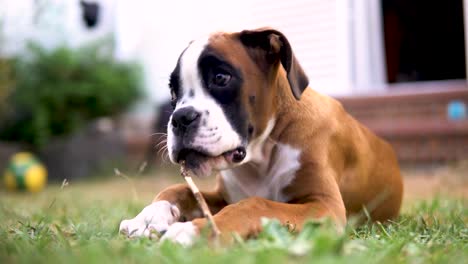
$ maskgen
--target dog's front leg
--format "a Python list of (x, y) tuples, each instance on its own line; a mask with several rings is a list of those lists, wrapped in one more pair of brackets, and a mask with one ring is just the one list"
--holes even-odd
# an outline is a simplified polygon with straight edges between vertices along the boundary
[[(142, 236), (151, 237), (156, 233), (164, 233), (171, 225), (183, 226), (186, 234), (178, 239), (179, 242), (186, 244), (192, 240), (187, 237), (197, 234), (195, 228), (190, 222), (180, 223), (189, 220), (202, 216), (202, 212), (199, 208), (196, 200), (188, 186), (184, 184), (179, 184), (167, 188), (157, 195), (152, 204), (145, 207), (135, 218), (127, 220), (123, 220), (120, 225), (120, 232), (126, 234), (130, 237), (135, 237)], [(216, 213), (227, 204), (219, 193), (216, 191), (214, 192), (202, 192), (212, 212)]]
[[(342, 226), (346, 221), (342, 206), (339, 200), (334, 201), (321, 199), (315, 199), (305, 203), (299, 204), (290, 204), (273, 201), (257, 197), (251, 197), (234, 204), (227, 206), (214, 216), (215, 221), (221, 231), (223, 240), (227, 241), (231, 240), (231, 233), (238, 233), (241, 237), (246, 238), (257, 235), (262, 230), (261, 221), (261, 217), (273, 218), (278, 219), (281, 223), (293, 225), (297, 230), (301, 230), (303, 225), (307, 219), (317, 219), (329, 217), (336, 222), (338, 226)], [(207, 220), (203, 218), (198, 218), (190, 222), (174, 225), (169, 228), (163, 239), (169, 239), (178, 242), (183, 242), (186, 237), (195, 237), (202, 229), (207, 227)]]

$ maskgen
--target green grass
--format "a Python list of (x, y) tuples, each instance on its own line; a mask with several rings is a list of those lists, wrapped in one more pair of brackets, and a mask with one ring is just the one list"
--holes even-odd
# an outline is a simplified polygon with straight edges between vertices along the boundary
[(216, 247), (207, 245), (206, 241), (201, 240), (193, 248), (187, 248), (167, 242), (162, 244), (150, 239), (128, 239), (118, 234), (118, 226), (121, 220), (136, 215), (147, 202), (130, 198), (129, 192), (104, 184), (90, 183), (68, 187), (63, 190), (57, 187), (52, 187), (39, 195), (0, 193), (0, 263), (201, 263), (390, 263), (468, 263), (468, 212), (466, 200), (440, 197), (424, 201), (406, 202), (404, 210), (400, 218), (393, 223), (385, 225), (377, 224), (348, 229), (345, 234), (339, 235), (327, 224), (309, 223), (301, 234), (290, 232), (275, 221), (267, 222), (263, 232), (258, 239), (245, 241), (238, 240), (234, 245), (227, 247)]

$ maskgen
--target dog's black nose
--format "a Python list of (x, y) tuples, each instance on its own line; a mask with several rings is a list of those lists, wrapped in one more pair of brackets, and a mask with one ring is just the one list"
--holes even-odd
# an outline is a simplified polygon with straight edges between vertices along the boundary
[(185, 128), (199, 120), (200, 114), (200, 113), (196, 111), (193, 107), (184, 107), (174, 112), (172, 116), (172, 126), (179, 129), (181, 128)]

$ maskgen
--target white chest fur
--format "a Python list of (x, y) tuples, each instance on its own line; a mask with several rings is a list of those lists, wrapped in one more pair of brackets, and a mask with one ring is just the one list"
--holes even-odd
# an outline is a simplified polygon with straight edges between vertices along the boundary
[(289, 198), (283, 193), (283, 189), (291, 183), (295, 176), (296, 171), (300, 168), (300, 150), (284, 144), (276, 144), (270, 156), (259, 163), (255, 162), (246, 163), (239, 167), (221, 172), (222, 177), (228, 197), (227, 198), (229, 203), (234, 203), (240, 200), (253, 196), (257, 196), (276, 201), (282, 202), (286, 202)]

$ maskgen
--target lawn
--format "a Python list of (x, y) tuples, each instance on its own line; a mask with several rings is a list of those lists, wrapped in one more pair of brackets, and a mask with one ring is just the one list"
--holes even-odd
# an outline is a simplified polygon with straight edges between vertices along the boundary
[[(155, 176), (136, 177), (130, 180), (115, 176), (88, 182), (71, 182), (68, 186), (52, 185), (40, 194), (11, 193), (0, 191), (0, 263), (180, 263), (387, 263), (468, 263), (468, 202), (464, 186), (461, 192), (459, 183), (456, 189), (434, 187), (434, 179), (430, 177), (422, 180), (416, 177), (419, 172), (407, 172), (416, 176), (407, 176), (407, 187), (403, 211), (400, 218), (389, 224), (382, 225), (378, 223), (354, 228), (350, 226), (344, 234), (339, 235), (327, 224), (309, 223), (302, 233), (291, 232), (274, 221), (266, 221), (264, 231), (258, 239), (245, 241), (239, 240), (232, 246), (210, 246), (202, 239), (192, 248), (146, 239), (130, 239), (118, 234), (118, 225), (122, 219), (132, 217), (140, 211), (161, 188), (181, 179), (177, 176), (167, 177), (172, 171), (164, 171)], [(207, 187), (211, 182), (197, 182), (203, 187)], [(433, 192), (425, 193), (432, 188), (436, 188)]]

